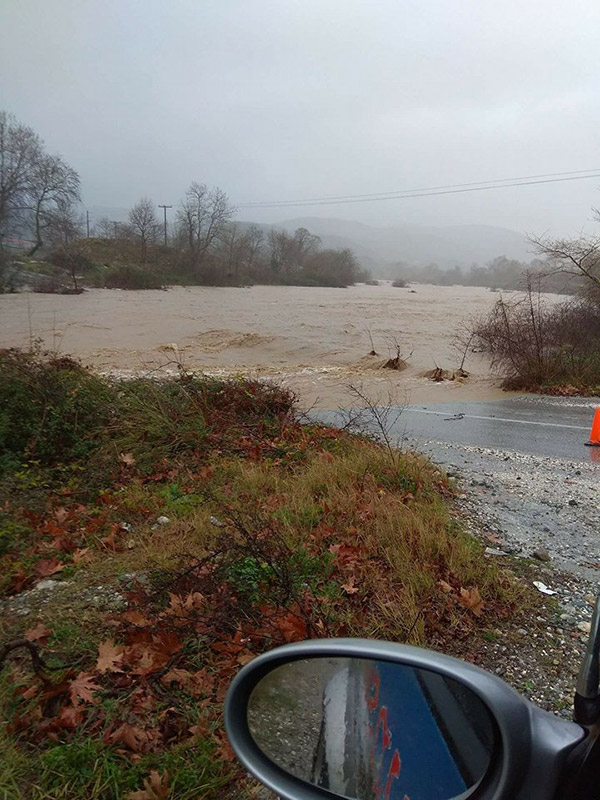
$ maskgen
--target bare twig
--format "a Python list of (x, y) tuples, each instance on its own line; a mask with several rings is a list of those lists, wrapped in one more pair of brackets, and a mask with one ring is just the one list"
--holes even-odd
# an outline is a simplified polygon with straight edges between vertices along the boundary
[(47, 683), (49, 680), (45, 673), (48, 668), (40, 654), (38, 646), (34, 643), (25, 638), (20, 638), (9, 641), (0, 648), (0, 669), (2, 669), (9, 654), (14, 651), (22, 648), (27, 650), (31, 658), (32, 667), (36, 675), (43, 681)]

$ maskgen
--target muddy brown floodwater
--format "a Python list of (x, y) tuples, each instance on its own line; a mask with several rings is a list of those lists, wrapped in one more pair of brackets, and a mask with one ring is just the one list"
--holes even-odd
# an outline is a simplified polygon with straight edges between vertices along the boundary
[[(400, 402), (423, 402), (435, 400), (493, 399), (501, 394), (485, 360), (471, 354), (465, 367), (473, 374), (466, 383), (450, 382), (435, 384), (422, 376), (437, 365), (450, 370), (458, 367), (461, 358), (451, 346), (452, 333), (466, 316), (490, 309), (499, 295), (478, 287), (442, 287), (417, 285), (408, 289), (394, 288), (387, 282), (377, 286), (358, 285), (347, 289), (308, 287), (255, 286), (251, 288), (175, 287), (165, 291), (90, 290), (79, 296), (24, 294), (0, 296), (0, 346), (28, 346), (31, 338), (42, 338), (44, 345), (79, 357), (86, 363), (102, 371), (126, 374), (162, 367), (168, 370), (180, 358), (186, 367), (219, 375), (239, 372), (276, 378), (298, 391), (304, 405), (331, 408), (346, 404), (348, 384), (362, 383), (369, 392), (386, 396), (390, 388)], [(408, 368), (400, 374), (381, 369), (382, 362), (395, 353), (395, 342), (408, 359)], [(378, 356), (368, 356), (371, 346), (369, 331)]]

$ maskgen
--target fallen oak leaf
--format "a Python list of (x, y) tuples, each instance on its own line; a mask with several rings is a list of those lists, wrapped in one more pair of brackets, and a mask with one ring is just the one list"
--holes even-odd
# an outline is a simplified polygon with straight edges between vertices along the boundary
[(217, 744), (217, 747), (215, 751), (215, 755), (218, 761), (222, 761), (231, 762), (235, 760), (235, 755), (224, 732), (218, 731), (213, 737)]
[(101, 689), (101, 687), (93, 681), (94, 676), (90, 673), (80, 672), (74, 679), (69, 682), (69, 695), (74, 706), (77, 706), (80, 700), (94, 704), (99, 702), (93, 693)]
[(54, 517), (59, 524), (61, 524), (68, 518), (69, 512), (63, 507), (59, 507), (54, 510)]
[(169, 774), (166, 770), (162, 776), (155, 770), (151, 770), (149, 778), (144, 779), (143, 789), (128, 793), (128, 800), (166, 800), (170, 792), (169, 785)]
[(33, 685), (20, 692), (20, 696), (24, 698), (25, 700), (29, 700), (36, 696), (38, 692), (39, 687), (37, 685)]
[(355, 586), (355, 576), (351, 575), (348, 580), (346, 584), (342, 584), (342, 589), (347, 593), (345, 594), (351, 595), (356, 594), (359, 590), (359, 588)]
[(136, 610), (129, 610), (131, 611), (126, 611), (121, 614), (119, 618), (126, 622), (127, 622), (136, 627), (146, 627), (151, 624), (151, 620), (147, 617), (143, 615), (140, 611)]
[(484, 604), (477, 587), (473, 587), (471, 590), (461, 587), (458, 602), (468, 610), (478, 617), (482, 616), (484, 609)]
[(124, 723), (116, 730), (110, 734), (109, 739), (112, 744), (120, 743), (124, 744), (128, 749), (136, 753), (140, 753), (151, 738), (147, 732), (140, 728), (129, 723)]
[(160, 681), (163, 685), (168, 687), (173, 682), (180, 686), (181, 688), (186, 689), (193, 681), (194, 675), (189, 671), (184, 669), (172, 668), (160, 678)]
[(15, 572), (11, 576), (10, 583), (8, 589), (13, 592), (17, 593), (21, 592), (25, 585), (27, 584), (31, 577), (27, 572), (21, 568)]
[(123, 464), (127, 466), (133, 466), (136, 462), (135, 458), (132, 453), (120, 453), (119, 457), (119, 461)]
[(99, 644), (96, 669), (101, 673), (122, 671), (123, 647), (119, 645), (115, 645), (112, 641), (108, 640)]
[(64, 569), (65, 565), (60, 563), (57, 559), (53, 558), (49, 559), (43, 559), (38, 562), (35, 567), (35, 573), (38, 578), (43, 578), (48, 577)]
[(84, 548), (78, 549), (73, 552), (72, 557), (74, 564), (84, 563), (90, 561), (92, 557), (89, 546)]
[(447, 582), (443, 580), (438, 580), (438, 584), (445, 593), (452, 593), (453, 591), (453, 587)]
[(43, 644), (53, 632), (44, 625), (41, 621), (38, 625), (25, 631), (24, 636), (29, 642), (38, 642)]
[(300, 641), (307, 638), (307, 629), (306, 624), (303, 619), (300, 618), (291, 612), (290, 612), (279, 619), (275, 623), (283, 635), (286, 642)]
[(61, 709), (56, 721), (61, 727), (73, 729), (79, 726), (83, 719), (83, 713), (80, 707), (70, 706), (66, 706)]
[(207, 722), (201, 722), (200, 724), (189, 727), (188, 731), (192, 737), (206, 737), (210, 734), (210, 730)]

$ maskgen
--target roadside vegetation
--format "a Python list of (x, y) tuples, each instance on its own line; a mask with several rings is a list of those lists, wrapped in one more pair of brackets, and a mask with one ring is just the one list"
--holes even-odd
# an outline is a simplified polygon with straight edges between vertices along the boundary
[(15, 800), (118, 800), (140, 800), (243, 797), (249, 788), (232, 758), (220, 721), (226, 687), (239, 666), (277, 644), (313, 637), (357, 635), (422, 644), (457, 654), (523, 609), (527, 599), (519, 583), (482, 554), (484, 545), (463, 533), (448, 504), (453, 492), (445, 476), (421, 455), (388, 450), (371, 439), (301, 421), (289, 391), (249, 380), (219, 380), (186, 373), (164, 381), (145, 378), (115, 382), (94, 375), (74, 360), (49, 354), (6, 350), (0, 352), (0, 573), (2, 580), (0, 655), (0, 795)]
[[(600, 395), (600, 237), (589, 237), (576, 240), (534, 240), (539, 252), (546, 257), (545, 274), (528, 274), (524, 294), (499, 298), (489, 314), (472, 320), (467, 327), (464, 338), (488, 355), (502, 376), (504, 388), (564, 395)], [(558, 302), (545, 298), (542, 292), (543, 282), (549, 278), (564, 280), (574, 296)]]

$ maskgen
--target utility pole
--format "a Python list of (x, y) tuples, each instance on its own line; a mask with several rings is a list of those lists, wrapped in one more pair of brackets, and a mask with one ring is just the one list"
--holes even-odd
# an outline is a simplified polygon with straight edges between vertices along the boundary
[(89, 240), (90, 236), (90, 225), (89, 212), (90, 211), (86, 210), (86, 221), (87, 237)]
[(167, 209), (172, 208), (172, 205), (158, 204), (158, 207), (162, 208), (164, 213), (164, 245), (167, 246)]

